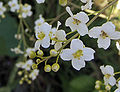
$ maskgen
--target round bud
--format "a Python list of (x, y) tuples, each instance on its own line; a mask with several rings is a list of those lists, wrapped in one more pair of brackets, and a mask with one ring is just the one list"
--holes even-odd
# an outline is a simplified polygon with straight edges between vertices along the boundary
[(95, 85), (95, 89), (99, 90), (100, 89), (100, 85), (96, 84), (98, 85)]
[(111, 88), (111, 86), (110, 85), (106, 85), (105, 88), (108, 92)]
[(20, 77), (22, 75), (22, 71), (19, 71), (18, 74)]
[(38, 68), (37, 64), (33, 64), (32, 67), (33, 70)]
[(101, 90), (100, 90), (97, 92), (105, 92)]
[(31, 80), (28, 80), (27, 83), (30, 84), (32, 83)]
[(45, 65), (44, 70), (46, 72), (50, 72), (51, 70), (51, 66), (49, 65)]
[(60, 67), (58, 63), (54, 63), (52, 66), (52, 70), (55, 72), (57, 72), (58, 71)]
[(39, 56), (43, 56), (44, 54), (42, 50), (38, 50), (40, 51), (37, 51), (37, 53)]
[(101, 85), (101, 81), (97, 80), (96, 83), (97, 85)]
[(36, 60), (37, 64), (38, 64), (42, 62), (40, 59), (38, 59)]
[(22, 85), (23, 83), (22, 79), (21, 81), (20, 79), (19, 84)]
[(55, 49), (51, 49), (53, 50), (50, 50), (50, 55), (55, 57), (56, 55), (57, 57), (58, 53)]
[(27, 78), (29, 76), (25, 74), (24, 77), (25, 78)]
[(34, 51), (30, 51), (29, 57), (31, 58), (35, 58), (36, 57), (36, 53)]
[(67, 4), (67, 0), (59, 0), (59, 4), (62, 6), (66, 6)]

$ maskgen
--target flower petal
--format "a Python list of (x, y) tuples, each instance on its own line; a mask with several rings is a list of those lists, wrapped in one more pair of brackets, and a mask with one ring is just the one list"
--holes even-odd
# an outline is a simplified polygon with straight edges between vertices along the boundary
[(101, 37), (99, 37), (97, 41), (98, 45), (99, 48), (103, 48), (106, 49), (110, 46), (110, 42), (111, 42), (110, 38), (108, 38), (108, 37), (104, 39)]
[(112, 75), (109, 79), (109, 83), (112, 87), (113, 86), (116, 84), (116, 80)]
[(88, 28), (86, 24), (82, 23), (80, 23), (77, 28), (78, 33), (82, 36), (86, 35), (87, 33), (88, 35)]
[(62, 46), (62, 43), (60, 42), (56, 42), (54, 46), (55, 50), (59, 50)]
[(90, 61), (90, 60), (94, 59), (94, 55), (95, 51), (93, 49), (85, 47), (84, 49), (83, 47), (83, 56), (86, 61)]
[(79, 20), (79, 21), (83, 23), (87, 23), (89, 20), (89, 18), (87, 14), (83, 12), (81, 12), (77, 13), (74, 17), (74, 18)]
[(101, 32), (101, 27), (94, 27), (89, 31), (88, 35), (93, 38), (98, 38), (100, 36)]
[(75, 70), (79, 70), (84, 67), (85, 67), (85, 62), (83, 58), (80, 58), (80, 60), (76, 59), (72, 59), (72, 64), (73, 68), (77, 69)]
[(81, 40), (77, 39), (73, 39), (71, 42), (70, 47), (71, 49), (76, 50), (76, 51), (81, 49), (82, 51), (83, 47), (83, 42)]
[(41, 41), (42, 40), (37, 40), (35, 43), (35, 50), (39, 50), (40, 49)]
[(115, 32), (115, 25), (111, 22), (107, 22), (102, 25), (102, 30), (108, 34), (109, 35), (114, 32)]
[(106, 74), (114, 75), (114, 70), (112, 66), (108, 65), (106, 65), (105, 70)]
[(111, 34), (110, 35), (111, 39), (117, 40), (120, 39), (120, 32), (116, 31)]
[(78, 30), (77, 29), (77, 25), (73, 24), (73, 20), (74, 21), (72, 17), (70, 17), (66, 20), (65, 25), (70, 27), (72, 31)]
[(50, 40), (49, 36), (46, 36), (42, 41), (41, 45), (42, 43), (42, 47), (47, 48), (50, 46)]
[(66, 49), (62, 50), (62, 53), (60, 55), (60, 56), (63, 60), (68, 61), (72, 59), (73, 58), (72, 54), (72, 50), (70, 49)]

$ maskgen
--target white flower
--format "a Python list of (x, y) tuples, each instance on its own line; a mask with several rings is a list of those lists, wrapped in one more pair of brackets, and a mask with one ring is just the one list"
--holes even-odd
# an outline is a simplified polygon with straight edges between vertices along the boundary
[(117, 86), (119, 87), (113, 92), (120, 92), (120, 82), (119, 80)]
[(46, 23), (43, 23), (40, 27), (38, 31), (37, 29), (35, 33), (36, 35), (37, 40), (38, 39), (35, 44), (35, 48), (37, 51), (40, 47), (40, 45), (45, 48), (48, 48), (50, 45), (50, 40), (49, 33), (51, 29), (51, 25), (49, 25), (49, 24), (45, 22)]
[(39, 17), (40, 18), (36, 20), (35, 23), (35, 28), (33, 29), (38, 30), (39, 30), (40, 26), (46, 21), (44, 19), (41, 14)]
[(82, 11), (83, 10), (87, 9), (91, 9), (92, 8), (92, 4), (93, 4), (92, 0), (82, 0), (80, 1), (86, 4), (83, 6), (81, 6)]
[(4, 15), (4, 13), (6, 10), (7, 9), (3, 6), (3, 2), (0, 2), (0, 15)]
[(39, 70), (38, 69), (34, 69), (30, 74), (29, 77), (33, 80), (35, 80), (39, 73)]
[(63, 60), (67, 61), (72, 60), (72, 65), (76, 70), (80, 70), (81, 68), (85, 67), (85, 61), (89, 61), (93, 59), (94, 59), (94, 55), (95, 51), (93, 49), (86, 47), (84, 47), (84, 45), (82, 41), (78, 39), (74, 39), (71, 41), (70, 48), (71, 49), (64, 49), (60, 55)]
[(14, 54), (23, 54), (24, 52), (19, 49), (21, 48), (16, 48), (18, 47), (14, 48), (11, 48), (11, 51), (14, 52), (16, 53)]
[(77, 30), (80, 35), (83, 36), (87, 34), (88, 34), (88, 28), (86, 24), (89, 20), (89, 18), (86, 13), (82, 12), (80, 12), (75, 15), (74, 16), (70, 9), (70, 7), (66, 7), (66, 11), (70, 14), (71, 17), (70, 17), (66, 20), (65, 25), (70, 27), (72, 31), (73, 31)]
[(16, 67), (21, 68), (22, 68), (22, 66), (26, 63), (22, 62), (18, 62), (17, 64), (16, 62)]
[[(55, 50), (59, 50), (62, 46), (62, 40), (63, 42), (66, 38), (66, 34), (64, 30), (58, 30), (58, 29), (61, 24), (58, 20), (58, 23), (57, 28), (52, 28), (52, 29), (49, 34), (50, 38), (54, 40), (52, 40), (52, 45), (54, 45)], [(55, 40), (56, 40), (56, 41), (55, 42)]]
[(19, 10), (20, 7), (18, 3), (18, 0), (11, 0), (13, 1), (9, 1), (8, 4), (10, 7), (10, 11), (12, 12), (16, 12), (14, 11)]
[(31, 68), (33, 64), (33, 60), (29, 59), (29, 61), (28, 59), (22, 67), (22, 69), (24, 69), (28, 71), (32, 69)]
[(35, 52), (35, 48), (27, 48), (26, 50), (26, 54), (24, 55), (25, 57), (29, 56), (29, 55), (31, 51)]
[(39, 3), (40, 5), (40, 3), (44, 3), (46, 1), (44, 0), (36, 0), (38, 4)]
[(116, 31), (115, 32), (115, 28), (114, 24), (111, 23), (113, 22), (108, 22), (104, 24), (100, 27), (93, 27), (89, 32), (89, 36), (93, 38), (98, 38), (97, 43), (98, 43), (98, 47), (101, 48), (107, 49), (110, 45), (111, 41), (110, 39), (111, 39), (115, 40), (120, 39), (120, 32)]
[(22, 18), (26, 18), (27, 16), (31, 16), (32, 14), (31, 7), (32, 9), (31, 5), (25, 4), (24, 5), (23, 4), (21, 8), (22, 16), (21, 14)]
[(108, 65), (107, 64), (104, 68), (104, 66), (100, 66), (100, 68), (104, 76), (104, 84), (106, 85), (111, 84), (109, 85), (114, 86), (116, 83), (116, 79), (114, 77), (114, 70), (112, 66)]

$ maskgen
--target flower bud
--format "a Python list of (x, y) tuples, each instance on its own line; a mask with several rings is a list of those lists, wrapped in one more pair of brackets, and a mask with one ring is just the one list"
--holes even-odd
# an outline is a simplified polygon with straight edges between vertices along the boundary
[(95, 89), (99, 90), (100, 89), (100, 85), (96, 84), (98, 85), (95, 85)]
[(33, 51), (31, 51), (29, 55), (30, 58), (35, 58), (36, 57), (36, 53)]
[(22, 71), (19, 71), (18, 74), (20, 77), (22, 75)]
[(37, 64), (38, 64), (42, 62), (40, 59), (38, 59), (36, 60)]
[(42, 50), (38, 50), (40, 51), (37, 51), (37, 53), (39, 56), (43, 56), (44, 54)]
[(106, 85), (105, 88), (108, 92), (111, 88), (111, 86), (110, 85)]
[(37, 64), (33, 64), (32, 67), (33, 70), (38, 68)]
[(96, 83), (96, 85), (101, 85), (101, 81), (97, 80)]
[(22, 85), (23, 83), (22, 79), (21, 81), (20, 79), (19, 84)]
[(44, 70), (46, 72), (50, 72), (51, 70), (51, 66), (49, 65), (45, 65)]
[(67, 0), (59, 0), (59, 4), (62, 6), (66, 6), (67, 4)]
[(60, 67), (58, 63), (54, 63), (52, 66), (52, 70), (55, 72), (57, 72), (58, 71)]
[(56, 57), (58, 53), (55, 49), (51, 49), (53, 50), (50, 50), (50, 55), (55, 57), (55, 55)]

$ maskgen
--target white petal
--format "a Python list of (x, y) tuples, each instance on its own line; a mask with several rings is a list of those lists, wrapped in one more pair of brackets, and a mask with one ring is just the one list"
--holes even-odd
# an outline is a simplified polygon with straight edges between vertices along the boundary
[(50, 46), (50, 40), (49, 36), (46, 36), (42, 41), (41, 45), (42, 43), (42, 47), (47, 48)]
[(113, 86), (116, 84), (116, 80), (112, 75), (109, 79), (109, 83), (112, 87)]
[(101, 66), (100, 65), (101, 72), (104, 74), (102, 75), (106, 75), (107, 74), (104, 66), (105, 65)]
[(56, 42), (54, 46), (55, 50), (59, 50), (62, 46), (62, 43), (60, 42)]
[(83, 47), (83, 42), (81, 40), (77, 39), (73, 39), (71, 42), (70, 47), (71, 49), (76, 50), (76, 51), (81, 49), (82, 51)]
[(86, 61), (90, 61), (90, 60), (94, 59), (94, 55), (95, 51), (93, 49), (85, 47), (84, 49), (83, 47), (83, 56)]
[(56, 38), (57, 36), (58, 40), (63, 40), (61, 41), (65, 40), (66, 34), (64, 30), (58, 30), (56, 33)]
[(70, 6), (69, 8), (67, 5), (66, 10), (70, 15), (71, 16), (73, 16), (73, 14), (70, 8)]
[(72, 31), (78, 30), (77, 29), (77, 25), (72, 23), (74, 22), (72, 21), (74, 21), (72, 17), (70, 17), (66, 20), (65, 25), (70, 27)]
[(111, 34), (110, 33), (110, 38), (116, 40), (120, 39), (120, 32), (116, 31), (114, 32)]
[(114, 32), (115, 32), (115, 25), (111, 22), (106, 22), (108, 23), (104, 23), (102, 26), (102, 30), (108, 34), (109, 35)]
[(93, 38), (98, 38), (100, 36), (101, 32), (101, 27), (93, 27), (89, 32), (89, 36)]
[(83, 12), (81, 12), (77, 13), (74, 17), (76, 19), (77, 19), (83, 23), (87, 23), (89, 20), (89, 18), (87, 14)]
[(72, 59), (73, 58), (72, 53), (73, 53), (71, 49), (66, 49), (62, 50), (62, 53), (60, 55), (60, 56), (63, 60), (68, 61)]
[(99, 37), (97, 41), (98, 45), (99, 48), (103, 48), (106, 49), (110, 46), (110, 41), (111, 43), (110, 38), (108, 38), (108, 37), (104, 39), (101, 37)]
[(108, 65), (106, 65), (105, 70), (106, 74), (114, 75), (114, 70), (112, 66)]
[(104, 84), (107, 85), (108, 85), (109, 81), (109, 79), (104, 76)]
[(87, 33), (88, 35), (88, 28), (86, 24), (82, 23), (80, 23), (77, 28), (78, 33), (82, 36), (86, 35)]
[(39, 50), (40, 48), (41, 40), (37, 40), (35, 43), (35, 50)]
[(88, 1), (86, 0), (80, 0), (81, 2), (86, 3)]
[(39, 3), (40, 5), (40, 3), (44, 3), (46, 1), (44, 0), (36, 0), (38, 4)]
[(120, 92), (120, 88), (118, 88), (113, 92)]
[(80, 60), (76, 59), (72, 59), (72, 64), (73, 68), (77, 69), (75, 70), (79, 70), (84, 67), (85, 67), (85, 62), (83, 58), (80, 58)]

